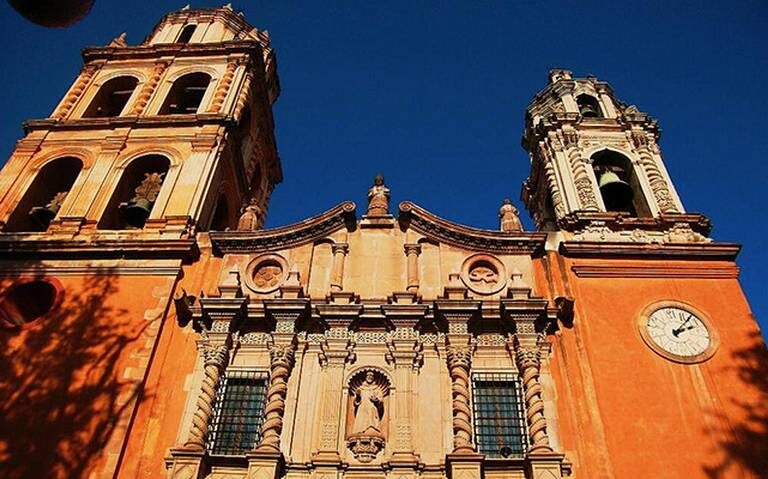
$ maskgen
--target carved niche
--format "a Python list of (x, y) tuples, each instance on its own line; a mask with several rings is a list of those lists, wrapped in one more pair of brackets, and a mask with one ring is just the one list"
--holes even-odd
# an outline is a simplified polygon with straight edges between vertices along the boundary
[(267, 254), (258, 256), (249, 262), (246, 268), (244, 278), (246, 287), (255, 293), (266, 294), (276, 291), (287, 278), (289, 271), (289, 266), (287, 261), (283, 256), (276, 254)]
[(481, 295), (489, 295), (497, 293), (503, 289), (507, 283), (507, 278), (506, 269), (504, 265), (497, 257), (486, 254), (476, 254), (467, 258), (462, 265), (460, 277), (465, 286), (472, 291)]
[(385, 447), (388, 435), (390, 381), (384, 373), (372, 368), (366, 368), (359, 371), (350, 378), (348, 386), (349, 391), (347, 404), (346, 439), (348, 447), (360, 462), (367, 463), (372, 462)]

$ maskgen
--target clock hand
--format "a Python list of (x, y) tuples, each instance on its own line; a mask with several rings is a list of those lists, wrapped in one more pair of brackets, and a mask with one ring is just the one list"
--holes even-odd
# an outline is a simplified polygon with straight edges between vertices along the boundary
[(682, 332), (688, 329), (691, 329), (695, 326), (690, 326), (686, 328), (684, 326), (694, 317), (690, 314), (689, 314), (687, 319), (677, 328), (672, 330), (673, 335), (676, 337)]

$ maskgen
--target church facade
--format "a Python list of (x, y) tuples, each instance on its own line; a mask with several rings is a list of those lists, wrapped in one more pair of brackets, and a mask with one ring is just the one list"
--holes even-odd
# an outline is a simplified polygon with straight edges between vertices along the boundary
[(741, 246), (711, 239), (708, 217), (686, 211), (660, 154), (658, 122), (636, 107), (622, 102), (606, 82), (557, 69), (527, 107), (522, 143), (532, 163), (520, 197), (536, 223), (536, 232), (524, 231), (514, 204), (506, 199), (498, 209), (499, 229), (491, 232), (454, 223), (407, 201), (394, 206), (384, 177), (376, 177), (363, 207), (348, 201), (292, 225), (263, 229), (271, 192), (282, 179), (271, 108), (280, 92), (275, 53), (268, 36), (229, 8), (185, 9), (167, 14), (140, 45), (131, 46), (120, 36), (104, 47), (83, 50), (84, 67), (50, 117), (25, 122), (25, 135), (0, 173), (0, 336), (4, 366), (0, 376), (0, 477), (331, 479), (656, 478), (765, 477), (768, 427), (768, 353), (739, 284), (735, 261)]

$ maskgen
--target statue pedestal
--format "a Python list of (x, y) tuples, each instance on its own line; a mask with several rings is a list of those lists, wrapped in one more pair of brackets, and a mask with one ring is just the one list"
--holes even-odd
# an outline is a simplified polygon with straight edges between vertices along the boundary
[(384, 215), (363, 215), (360, 221), (360, 228), (394, 228), (396, 222), (394, 217), (389, 214)]
[(484, 454), (470, 453), (451, 453), (446, 456), (446, 462), (448, 477), (454, 479), (482, 479), (482, 464), (485, 458)]
[(548, 451), (537, 452), (535, 451), (529, 453), (527, 456), (528, 469), (529, 477), (536, 478), (540, 477), (555, 478), (561, 478), (570, 476), (571, 468), (570, 463), (566, 462), (564, 454)]
[(284, 465), (284, 459), (281, 452), (261, 451), (251, 451), (246, 454), (246, 458), (248, 462), (248, 470), (247, 479), (276, 479), (281, 476)]
[(204, 460), (207, 452), (203, 450), (198, 450), (181, 447), (170, 448), (170, 457), (165, 458), (166, 467), (169, 471), (168, 475), (169, 479), (197, 479), (205, 476), (205, 465)]

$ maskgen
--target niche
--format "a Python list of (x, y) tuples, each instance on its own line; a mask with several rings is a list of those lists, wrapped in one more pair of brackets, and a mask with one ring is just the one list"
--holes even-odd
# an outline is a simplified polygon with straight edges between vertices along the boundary
[(15, 283), (0, 296), (0, 324), (3, 329), (18, 329), (41, 318), (56, 308), (60, 300), (59, 289), (50, 282), (45, 280), (32, 280)]
[(390, 410), (389, 394), (391, 385), (388, 378), (381, 372), (372, 368), (367, 368), (358, 372), (350, 378), (348, 386), (348, 396), (346, 430), (347, 446), (359, 461), (365, 463), (371, 462), (385, 446), (388, 434), (388, 421)]
[(185, 75), (177, 79), (173, 84), (158, 114), (163, 115), (186, 114), (196, 114), (201, 103), (211, 79), (210, 75), (200, 72)]
[(129, 76), (121, 76), (110, 80), (102, 85), (85, 112), (82, 116), (83, 118), (110, 117), (119, 116), (122, 112), (136, 87), (138, 81), (135, 77)]
[(5, 228), (6, 232), (35, 231), (46, 231), (50, 223), (57, 215), (63, 202), (69, 193), (82, 168), (82, 163), (79, 159), (70, 157), (56, 159), (48, 163), (41, 168), (9, 218)]
[(627, 216), (634, 216), (647, 217), (651, 216), (650, 211), (631, 162), (628, 158), (618, 153), (608, 150), (603, 150), (592, 155), (593, 170), (598, 182), (600, 193), (607, 211), (621, 213)]
[(170, 162), (166, 157), (159, 155), (147, 155), (134, 160), (126, 167), (98, 225), (98, 229), (111, 229), (115, 230), (128, 229), (141, 229), (149, 217), (169, 168)]
[(583, 118), (602, 118), (603, 116), (599, 104), (598, 100), (594, 97), (586, 94), (582, 94), (576, 97), (576, 101), (579, 109), (579, 111)]

